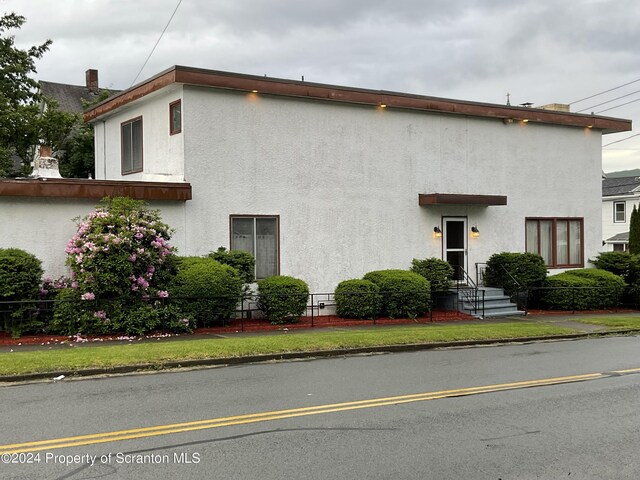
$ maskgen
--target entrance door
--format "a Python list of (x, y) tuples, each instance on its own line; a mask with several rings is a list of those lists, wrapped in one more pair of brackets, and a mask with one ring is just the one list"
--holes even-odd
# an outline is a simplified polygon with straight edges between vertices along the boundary
[(464, 281), (464, 277), (462, 273), (461, 269), (467, 270), (467, 221), (466, 217), (443, 217), (443, 223), (444, 229), (443, 234), (444, 258), (448, 263), (454, 267), (454, 280), (460, 281)]

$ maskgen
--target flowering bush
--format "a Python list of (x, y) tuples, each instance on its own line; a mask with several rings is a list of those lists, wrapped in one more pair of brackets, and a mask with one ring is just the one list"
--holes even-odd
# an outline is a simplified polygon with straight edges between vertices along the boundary
[[(142, 306), (154, 299), (169, 297), (166, 287), (173, 268), (174, 247), (169, 244), (172, 231), (160, 218), (159, 212), (148, 207), (145, 202), (122, 198), (104, 199), (96, 209), (78, 223), (78, 231), (69, 241), (65, 250), (68, 265), (71, 272), (70, 287), (74, 293), (65, 294), (65, 301), (79, 300), (77, 308), (90, 314), (85, 318), (91, 322), (82, 322), (85, 327), (100, 325), (99, 330), (116, 331), (123, 328), (129, 321), (126, 317), (133, 314), (135, 308)], [(57, 325), (77, 323), (65, 314), (56, 316)], [(91, 331), (82, 331), (82, 333), (98, 333)], [(61, 308), (65, 312), (71, 309)]]

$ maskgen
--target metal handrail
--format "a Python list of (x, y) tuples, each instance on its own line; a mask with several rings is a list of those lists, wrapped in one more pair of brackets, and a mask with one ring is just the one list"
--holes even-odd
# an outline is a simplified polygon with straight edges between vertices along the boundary
[[(479, 291), (480, 290), (475, 282), (471, 278), (461, 265), (457, 265), (458, 273), (457, 277), (456, 292), (459, 300), (462, 293), (462, 298), (472, 305), (474, 314), (478, 314), (479, 310), (482, 309), (482, 318), (485, 314), (484, 289), (482, 292), (482, 299), (480, 298)], [(461, 289), (460, 286), (460, 278), (467, 284), (468, 288)]]

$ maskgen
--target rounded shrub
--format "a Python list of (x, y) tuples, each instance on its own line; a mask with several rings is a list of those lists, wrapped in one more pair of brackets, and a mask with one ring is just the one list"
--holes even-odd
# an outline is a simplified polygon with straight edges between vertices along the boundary
[(502, 252), (491, 256), (487, 262), (484, 277), (484, 281), (485, 285), (504, 289), (505, 293), (510, 296), (517, 293), (518, 285), (522, 288), (534, 287), (541, 286), (547, 276), (547, 270), (543, 258), (539, 255), (531, 253), (509, 252)]
[(178, 260), (177, 272), (168, 287), (171, 296), (170, 301), (172, 305), (176, 305), (182, 312), (193, 319), (197, 325), (206, 325), (211, 321), (227, 320), (233, 317), (241, 297), (243, 281), (237, 270), (227, 265), (223, 265), (211, 258), (195, 257), (183, 257)]
[(432, 257), (434, 258), (421, 259), (412, 259), (411, 271), (420, 275), (427, 279), (430, 284), (432, 292), (439, 291), (447, 291), (451, 287), (454, 270), (452, 266), (446, 261)]
[(209, 253), (208, 257), (212, 258), (222, 264), (228, 265), (236, 269), (242, 277), (244, 283), (252, 283), (255, 279), (255, 257), (251, 254), (245, 251), (239, 250), (232, 250), (228, 251), (223, 247), (219, 247), (217, 251)]
[(627, 252), (615, 251), (611, 251), (607, 252), (600, 252), (592, 262), (598, 269), (602, 269), (620, 276), (626, 279), (629, 274), (633, 258), (634, 257)]
[(334, 296), (336, 303), (336, 311), (337, 315), (343, 318), (355, 318), (362, 319), (374, 317), (381, 311), (382, 299), (379, 286), (368, 280), (353, 279), (342, 281), (335, 289)]
[(610, 272), (598, 269), (580, 269), (578, 270), (570, 270), (563, 273), (548, 277), (545, 282), (545, 287), (542, 291), (541, 301), (544, 306), (551, 309), (568, 310), (582, 310), (599, 309), (617, 306), (625, 290), (626, 283), (618, 276)]
[[(14, 302), (38, 299), (40, 292), (40, 283), (43, 272), (40, 260), (33, 255), (23, 250), (15, 248), (0, 249), (0, 301)], [(0, 323), (0, 328), (11, 332), (12, 337), (18, 337), (25, 332), (37, 332), (43, 328), (47, 320), (34, 303), (13, 303), (4, 305), (4, 324)]]
[(374, 283), (379, 287), (382, 298), (382, 306), (381, 313), (391, 318), (414, 318), (422, 315), (428, 311), (430, 306), (430, 296), (431, 288), (428, 280), (416, 273), (404, 270), (380, 270), (367, 273), (363, 278)]
[(307, 304), (309, 293), (308, 285), (303, 280), (288, 276), (281, 276), (277, 275), (266, 278), (258, 282), (258, 297), (257, 304), (259, 308), (270, 322), (276, 324), (280, 324), (286, 322), (293, 322), (299, 319), (305, 312)]
[(37, 299), (40, 289), (41, 279), (43, 272), (40, 260), (32, 254), (20, 249), (14, 248), (9, 248), (5, 249), (0, 249), (0, 300), (8, 301)]

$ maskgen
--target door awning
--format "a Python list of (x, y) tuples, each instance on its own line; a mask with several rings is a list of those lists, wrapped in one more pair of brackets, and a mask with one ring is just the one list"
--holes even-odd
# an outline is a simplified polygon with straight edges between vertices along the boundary
[(489, 206), (502, 206), (507, 205), (507, 196), (503, 195), (487, 195), (465, 194), (453, 194), (432, 193), (428, 194), (419, 194), (419, 206), (438, 205), (466, 205)]

